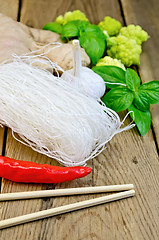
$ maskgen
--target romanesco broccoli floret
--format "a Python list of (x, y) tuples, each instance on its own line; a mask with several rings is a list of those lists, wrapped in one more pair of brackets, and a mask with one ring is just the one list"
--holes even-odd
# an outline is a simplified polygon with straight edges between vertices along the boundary
[(138, 25), (136, 26), (132, 24), (130, 25), (129, 25), (126, 27), (122, 27), (120, 30), (120, 34), (130, 39), (135, 39), (138, 44), (143, 44), (141, 43), (147, 41), (147, 40), (149, 37), (146, 31), (145, 31), (139, 26)]
[(107, 65), (120, 67), (121, 68), (124, 70), (126, 70), (124, 65), (122, 64), (120, 60), (114, 59), (108, 56), (104, 56), (106, 57), (99, 59), (96, 65), (97, 66), (107, 66)]
[(63, 25), (64, 19), (65, 18), (61, 15), (60, 15), (56, 18), (55, 22), (59, 24)]
[(107, 54), (113, 58), (115, 58), (121, 61), (124, 65), (128, 67), (132, 65), (132, 64), (137, 65), (141, 64), (140, 63), (140, 55), (142, 51), (141, 49), (141, 45), (138, 45), (135, 39), (129, 39), (124, 36), (119, 35), (116, 37), (108, 38), (107, 41)]
[(101, 22), (97, 25), (101, 28), (102, 31), (107, 31), (108, 35), (111, 36), (116, 36), (119, 32), (119, 31), (121, 28), (122, 27), (120, 22), (108, 16), (107, 16), (103, 19), (105, 20)]
[(56, 23), (58, 23), (64, 25), (68, 22), (76, 20), (89, 21), (84, 13), (83, 14), (80, 10), (76, 10), (72, 12), (70, 11), (65, 13), (64, 16), (61, 15), (56, 18)]

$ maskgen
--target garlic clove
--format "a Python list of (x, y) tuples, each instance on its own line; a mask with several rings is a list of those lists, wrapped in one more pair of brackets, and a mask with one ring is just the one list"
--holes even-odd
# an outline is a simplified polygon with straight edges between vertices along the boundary
[(74, 87), (75, 87), (82, 90), (81, 91), (87, 95), (97, 99), (101, 98), (104, 95), (106, 88), (104, 80), (97, 74), (92, 70), (90, 68), (84, 67), (81, 66), (81, 60), (80, 49), (79, 40), (73, 40), (73, 45), (72, 43), (74, 65), (72, 70), (71, 68), (70, 70), (64, 72), (61, 77), (62, 79), (68, 82)]
[(73, 87), (78, 88), (84, 93), (87, 95), (97, 99), (101, 98), (104, 94), (106, 89), (104, 80), (97, 74), (95, 73), (90, 69), (86, 67), (81, 67), (80, 75), (77, 77), (76, 78), (73, 74), (73, 69), (66, 71), (62, 74), (61, 78), (67, 82), (71, 82), (70, 83)]

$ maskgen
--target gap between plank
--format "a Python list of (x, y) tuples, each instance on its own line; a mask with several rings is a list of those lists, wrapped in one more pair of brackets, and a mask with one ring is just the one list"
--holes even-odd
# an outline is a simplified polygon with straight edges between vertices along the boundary
[(6, 148), (7, 137), (8, 127), (5, 126), (3, 140), (3, 145), (2, 152), (2, 156), (5, 156), (5, 152)]
[(158, 153), (158, 157), (159, 155), (159, 146), (157, 141), (156, 136), (153, 125), (151, 122), (151, 127), (154, 140), (157, 153)]
[(17, 21), (20, 22), (21, 12), (22, 0), (19, 0), (19, 5), (18, 10)]
[(121, 0), (118, 0), (119, 5), (120, 9), (121, 15), (123, 19), (124, 26), (127, 26), (126, 19), (124, 13), (124, 9), (123, 11)]
[[(7, 133), (8, 127), (4, 127), (4, 131), (3, 140), (2, 153), (1, 152), (2, 156), (5, 156), (6, 143), (7, 139)], [(2, 178), (0, 178), (0, 194), (1, 192), (1, 188)]]

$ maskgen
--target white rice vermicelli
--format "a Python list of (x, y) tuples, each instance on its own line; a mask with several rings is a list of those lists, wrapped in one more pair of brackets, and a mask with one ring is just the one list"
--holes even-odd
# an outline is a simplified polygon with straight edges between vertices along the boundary
[(25, 61), (18, 58), (13, 61), (0, 65), (0, 123), (7, 126), (19, 135), (23, 143), (29, 146), (33, 149), (50, 157), (55, 159), (66, 166), (81, 165), (85, 164), (87, 160), (91, 159), (100, 153), (105, 148), (105, 144), (117, 133), (132, 128), (133, 124), (124, 128), (120, 128), (122, 123), (120, 121), (118, 114), (108, 108), (101, 102), (99, 102), (94, 99), (71, 87), (71, 85), (59, 77), (55, 77), (48, 71), (34, 67), (26, 61)]

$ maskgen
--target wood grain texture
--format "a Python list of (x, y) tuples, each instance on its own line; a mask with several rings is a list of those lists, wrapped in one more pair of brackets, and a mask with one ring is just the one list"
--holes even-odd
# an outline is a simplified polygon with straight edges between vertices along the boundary
[[(0, 209), (1, 213), (0, 215), (2, 219), (24, 214), (38, 211), (47, 209), (55, 206), (67, 204), (72, 197), (61, 197), (59, 202), (59, 198), (56, 199), (52, 198), (48, 198), (40, 199), (25, 201), (17, 201), (8, 203), (4, 202), (0, 204)], [(58, 163), (53, 160), (42, 155), (37, 153), (29, 148), (16, 141), (12, 136), (11, 131), (8, 132), (7, 142), (6, 155), (13, 158), (25, 160), (35, 161), (39, 163), (45, 163), (55, 165)], [(39, 235), (43, 234), (41, 239), (46, 239), (42, 237), (45, 236), (46, 220), (42, 221), (39, 221), (35, 223), (27, 224), (17, 227), (9, 229), (3, 230), (0, 233), (0, 239), (13, 239), (13, 236), (15, 236), (15, 239), (32, 239), (34, 240), (39, 239)], [(44, 184), (24, 184), (16, 183), (3, 179), (2, 185), (2, 189), (1, 189), (3, 193), (7, 192), (28, 191), (44, 189), (53, 189), (55, 186), (51, 184), (50, 185)], [(70, 182), (58, 185), (59, 188), (66, 188), (80, 186), (88, 186), (92, 185), (92, 177), (90, 174), (88, 177)], [(81, 199), (85, 200), (89, 197), (86, 196), (82, 196)], [(51, 221), (48, 228), (51, 229), (50, 224), (52, 225), (55, 224)], [(35, 231), (36, 228), (39, 231)], [(67, 219), (68, 223), (70, 221)]]
[[(96, 177), (95, 181), (95, 185), (103, 181), (105, 176), (111, 181), (120, 183), (127, 182), (133, 182), (136, 190), (136, 198), (130, 199), (131, 203), (126, 206), (124, 202), (113, 204), (115, 205), (110, 205), (111, 219), (113, 227), (112, 231), (113, 235), (112, 239), (154, 239), (158, 240), (159, 229), (159, 225), (157, 220), (159, 215), (158, 208), (158, 193), (159, 189), (158, 180), (158, 175), (157, 171), (159, 170), (158, 157), (155, 149), (155, 145), (149, 143), (153, 141), (153, 136), (150, 131), (146, 136), (142, 138), (137, 134), (136, 129), (131, 130), (133, 131), (123, 133), (111, 141), (106, 151), (98, 157), (99, 161), (95, 166), (94, 172)], [(104, 167), (104, 163), (106, 160), (106, 167)]]
[[(0, 239), (5, 240), (22, 240), (26, 239), (33, 240), (48, 240), (52, 239), (65, 240), (153, 240), (158, 240), (159, 233), (158, 208), (159, 176), (158, 177), (159, 167), (159, 161), (152, 133), (151, 130), (145, 137), (140, 137), (135, 127), (132, 131), (122, 133), (114, 137), (110, 143), (108, 143), (107, 148), (99, 157), (89, 162), (89, 166), (93, 166), (93, 174), (89, 175), (85, 178), (68, 183), (58, 184), (57, 186), (51, 185), (25, 184), (17, 184), (3, 179), (2, 192), (10, 192), (43, 189), (77, 187), (131, 183), (135, 184), (136, 193), (136, 197), (129, 199), (71, 213), (3, 230), (0, 231)], [(26, 24), (35, 27), (41, 27), (47, 22), (55, 19), (57, 15), (62, 14), (69, 10), (80, 9), (86, 13), (88, 17), (92, 22), (97, 23), (106, 15), (112, 16), (121, 21), (122, 19), (118, 1), (114, 0), (102, 0), (96, 1), (90, 0), (80, 1), (42, 0), (38, 1), (32, 0), (22, 0), (21, 21)], [(93, 197), (103, 196), (103, 194), (95, 194), (97, 195), (53, 198), (48, 198), (41, 200), (18, 201), (7, 203), (0, 203), (0, 213), (1, 219), (3, 219), (63, 205), (92, 198)], [(18, 159), (35, 161), (41, 163), (58, 164), (52, 160), (35, 152), (19, 143), (12, 138), (11, 131), (9, 131), (7, 142), (6, 155)], [(130, 122), (129, 118), (126, 123)]]
[[(153, 0), (149, 1), (141, 0), (140, 1), (136, 0), (130, 1), (132, 0), (121, 0), (122, 5), (126, 22), (127, 24), (131, 24), (132, 23), (137, 25), (141, 25), (143, 29), (147, 31), (150, 36), (150, 38), (147, 42), (143, 44), (143, 52), (141, 55), (141, 64), (139, 70), (143, 83), (152, 80), (159, 80), (159, 41), (158, 42), (159, 36), (159, 1), (157, 0)], [(151, 111), (152, 117), (152, 123), (156, 137), (158, 148), (159, 150), (159, 120), (158, 122), (159, 116), (159, 105), (152, 105)]]
[[(19, 4), (19, 0), (11, 0), (3, 1), (5, 0), (0, 0), (0, 13), (2, 13), (14, 19), (15, 20), (17, 20), (18, 14)], [(5, 128), (3, 127), (2, 129), (0, 126), (0, 154), (2, 154), (3, 147), (4, 135)], [(0, 177), (0, 181), (1, 183), (1, 179)]]
[(38, 3), (34, 0), (22, 0), (21, 15), (21, 22), (22, 22), (27, 25), (32, 27), (41, 28), (47, 23), (51, 21), (54, 21), (58, 15), (62, 15), (67, 11), (72, 11), (78, 9), (79, 9), (86, 14), (88, 18), (91, 22), (96, 24), (100, 21), (107, 15), (114, 17), (115, 17), (122, 22), (122, 18), (120, 12), (120, 7), (117, 0), (101, 0), (97, 1), (93, 0), (70, 0), (66, 1), (60, 0), (50, 0), (52, 1), (46, 0), (39, 0)]
[(17, 20), (19, 5), (19, 0), (0, 0), (0, 13), (2, 13), (14, 19), (15, 20)]

